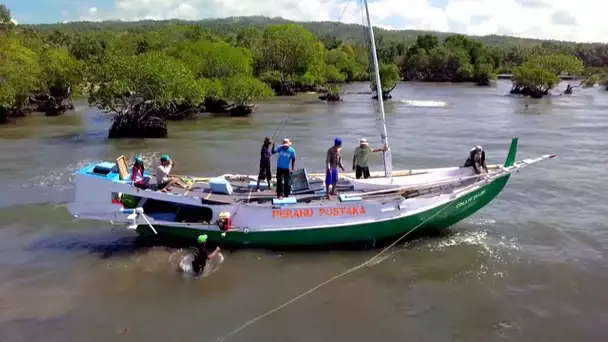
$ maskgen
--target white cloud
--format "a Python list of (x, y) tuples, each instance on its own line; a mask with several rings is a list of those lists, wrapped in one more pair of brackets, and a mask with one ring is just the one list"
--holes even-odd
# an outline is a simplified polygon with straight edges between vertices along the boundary
[(113, 15), (112, 14), (108, 14), (104, 15), (105, 14), (100, 13), (96, 7), (91, 7), (86, 10), (86, 12), (79, 17), (79, 20), (84, 21), (93, 21), (91, 22), (100, 21), (106, 19), (113, 19)]
[[(593, 0), (578, 0), (575, 7), (569, 0), (449, 0), (445, 8), (433, 7), (428, 0), (376, 0), (368, 3), (374, 25), (382, 27), (389, 26), (396, 29), (414, 29), (444, 31), (453, 31), (452, 23), (456, 23), (460, 28), (464, 27), (464, 33), (480, 35), (495, 34), (506, 34), (534, 38), (586, 41), (601, 41), (608, 42), (608, 22), (603, 14), (608, 13), (608, 2)], [(193, 20), (206, 18), (253, 15), (276, 16), (294, 20), (317, 21), (338, 20), (336, 13), (342, 13), (346, 0), (309, 0), (305, 1), (283, 0), (259, 0), (255, 1), (235, 0), (115, 0), (113, 12), (103, 13), (92, 7), (79, 19), (84, 20), (113, 19), (131, 20), (152, 19), (171, 19), (176, 18)], [(352, 23), (364, 23), (357, 1), (351, 0), (348, 8), (341, 21)]]

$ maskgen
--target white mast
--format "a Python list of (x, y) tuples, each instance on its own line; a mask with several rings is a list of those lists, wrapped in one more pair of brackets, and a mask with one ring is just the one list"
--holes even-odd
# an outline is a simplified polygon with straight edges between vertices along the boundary
[(392, 162), (391, 153), (388, 144), (387, 130), (385, 120), (385, 114), (383, 102), (382, 91), (379, 69), (377, 54), (373, 29), (368, 8), (368, 4), (367, 0), (363, 0), (364, 2), (370, 37), (372, 54), (376, 82), (376, 92), (378, 97), (378, 101), (382, 117), (383, 133), (381, 136), (383, 144), (387, 149), (383, 154), (385, 177), (392, 177)]

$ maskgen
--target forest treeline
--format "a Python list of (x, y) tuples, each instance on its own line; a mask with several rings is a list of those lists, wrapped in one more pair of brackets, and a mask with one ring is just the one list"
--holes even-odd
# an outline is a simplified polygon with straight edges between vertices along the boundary
[[(109, 137), (137, 136), (160, 137), (167, 135), (166, 120), (183, 118), (198, 112), (225, 112), (235, 116), (248, 115), (254, 109), (252, 102), (276, 95), (289, 95), (304, 91), (324, 91), (336, 98), (339, 91), (337, 84), (359, 81), (370, 81), (370, 58), (367, 34), (364, 26), (335, 23), (298, 23), (260, 17), (234, 18), (196, 22), (172, 21), (77, 23), (46, 25), (13, 25), (9, 9), (0, 4), (0, 122), (24, 115), (30, 110), (40, 110), (50, 115), (58, 115), (71, 107), (71, 98), (75, 95), (87, 96), (90, 105), (102, 111), (115, 114)], [(581, 87), (599, 83), (607, 87), (608, 46), (603, 44), (580, 44), (491, 37), (468, 37), (462, 35), (380, 30), (375, 31), (384, 99), (390, 97), (389, 93), (399, 81), (475, 82), (485, 86), (500, 73), (513, 73), (513, 93), (539, 97), (545, 94), (558, 83), (560, 74), (585, 75)]]

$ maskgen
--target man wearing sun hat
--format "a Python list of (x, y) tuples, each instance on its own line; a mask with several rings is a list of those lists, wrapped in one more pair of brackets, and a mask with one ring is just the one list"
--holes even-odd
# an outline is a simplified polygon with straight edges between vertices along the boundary
[(370, 177), (370, 173), (368, 164), (369, 154), (373, 152), (380, 152), (386, 149), (372, 149), (369, 144), (365, 138), (360, 138), (359, 145), (355, 149), (353, 157), (353, 170), (355, 170), (356, 178), (360, 179), (362, 175), (365, 179)]
[(295, 149), (291, 147), (292, 143), (288, 138), (284, 138), (281, 146), (273, 150), (274, 153), (278, 154), (277, 163), (277, 169), (276, 174), (277, 184), (276, 188), (277, 196), (281, 199), (290, 195), (291, 191), (291, 175), (295, 170), (295, 164), (296, 154)]

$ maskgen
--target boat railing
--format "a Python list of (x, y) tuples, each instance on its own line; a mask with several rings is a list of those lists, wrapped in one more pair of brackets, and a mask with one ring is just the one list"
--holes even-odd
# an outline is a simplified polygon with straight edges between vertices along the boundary
[[(419, 190), (441, 186), (458, 184), (464, 182), (464, 181), (478, 178), (482, 179), (490, 174), (482, 175), (474, 174), (476, 175), (455, 178), (425, 183), (422, 185), (419, 184), (415, 185), (399, 186), (391, 188), (377, 190), (364, 192), (360, 192), (349, 194), (345, 194), (346, 197), (357, 197), (368, 196), (378, 194), (398, 192), (402, 193), (403, 192)], [(503, 173), (503, 170), (499, 170), (491, 174)]]
[[(177, 177), (189, 179), (197, 183), (207, 183), (210, 179), (218, 177), (219, 178), (223, 178), (227, 180), (236, 182), (257, 181), (258, 175), (234, 174), (227, 173), (215, 177), (203, 176), (197, 176), (175, 175)], [(418, 175), (427, 174), (448, 169), (459, 168), (457, 167), (445, 167), (447, 168), (431, 169), (420, 169), (398, 170), (393, 170), (393, 177), (401, 177)], [(311, 179), (321, 179), (325, 177), (325, 173), (317, 172), (308, 173), (308, 177)], [(384, 178), (384, 172), (376, 171), (371, 172), (372, 176), (371, 178)], [(355, 177), (355, 172), (347, 172), (340, 175), (342, 178), (347, 177)], [(499, 169), (503, 166), (496, 164), (486, 166), (491, 170), (495, 169)]]

